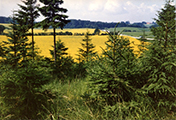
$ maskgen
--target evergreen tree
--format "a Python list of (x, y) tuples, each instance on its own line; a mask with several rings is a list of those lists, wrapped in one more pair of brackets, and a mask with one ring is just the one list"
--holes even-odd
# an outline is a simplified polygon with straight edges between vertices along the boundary
[(63, 29), (63, 27), (70, 21), (65, 19), (69, 16), (62, 14), (67, 12), (67, 9), (60, 7), (61, 4), (63, 4), (63, 0), (40, 0), (40, 2), (44, 4), (44, 6), (40, 8), (39, 9), (43, 16), (46, 17), (41, 23), (41, 25), (45, 30), (49, 28), (51, 26), (53, 28), (54, 44), (54, 57), (55, 61), (57, 60), (56, 51), (56, 28), (61, 27), (59, 28)]
[(79, 49), (78, 53), (79, 52), (78, 56), (79, 56), (78, 60), (80, 61), (84, 61), (88, 62), (90, 58), (91, 60), (93, 55), (94, 56), (97, 52), (93, 52), (96, 50), (94, 49), (95, 47), (91, 42), (92, 39), (90, 39), (89, 32), (86, 32), (85, 37), (82, 41), (85, 43), (81, 43), (81, 44), (83, 48), (79, 48)]
[(95, 36), (96, 35), (99, 35), (100, 33), (100, 31), (97, 27), (94, 31)]
[(88, 73), (90, 77), (89, 85), (90, 89), (90, 97), (99, 102), (102, 102), (103, 105), (107, 104), (110, 105), (114, 105), (118, 102), (120, 103), (124, 101), (130, 101), (134, 96), (134, 90), (133, 85), (135, 80), (133, 79), (136, 79), (132, 77), (134, 73), (134, 69), (136, 66), (136, 59), (132, 49), (131, 49), (129, 40), (124, 38), (119, 35), (122, 33), (118, 32), (116, 36), (114, 31), (114, 35), (109, 34), (109, 39), (106, 43), (107, 49), (103, 49), (103, 56), (97, 58), (99, 59), (92, 62), (88, 66)]
[(22, 9), (18, 10), (18, 14), (16, 14), (19, 19), (24, 18), (26, 18), (26, 25), (28, 26), (28, 30), (31, 29), (32, 35), (32, 52), (33, 60), (35, 55), (34, 50), (34, 33), (35, 23), (35, 19), (39, 17), (39, 14), (37, 8), (39, 7), (37, 6), (36, 5), (37, 0), (24, 0), (26, 1), (21, 1), (25, 4), (23, 5), (19, 5), (18, 3), (18, 6)]
[[(54, 65), (53, 66), (53, 72), (56, 76), (57, 75), (58, 78), (64, 78), (69, 76), (70, 74), (71, 76), (72, 71), (72, 67), (74, 62), (71, 56), (66, 56), (69, 54), (66, 51), (69, 49), (65, 47), (64, 43), (60, 40), (56, 42), (56, 52), (57, 58)], [(50, 53), (54, 59), (54, 51), (52, 50), (50, 50)], [(52, 47), (54, 47), (53, 45)]]
[[(56, 42), (56, 52), (57, 50), (56, 54), (58, 59), (59, 59), (65, 55), (69, 55), (68, 54), (66, 51), (69, 49), (65, 47), (64, 43), (60, 40)], [(54, 59), (54, 51), (52, 50), (50, 50), (50, 53)], [(52, 47), (54, 47), (53, 45)]]
[(26, 19), (24, 18), (20, 19), (14, 16), (13, 15), (13, 20), (11, 24), (13, 24), (10, 26), (12, 30), (11, 30), (7, 36), (8, 37), (8, 41), (3, 41), (3, 48), (2, 48), (4, 52), (3, 51), (4, 55), (1, 57), (3, 57), (3, 61), (8, 64), (10, 64), (14, 67), (16, 67), (21, 63), (26, 61), (27, 59), (27, 57), (31, 56), (29, 51), (31, 48), (31, 43), (28, 42), (28, 38), (26, 37), (26, 33), (28, 30), (28, 29), (25, 24), (23, 26), (23, 23), (26, 23)]
[(0, 34), (4, 33), (3, 32), (6, 28), (2, 25), (0, 25)]
[(155, 38), (154, 42), (147, 46), (147, 50), (142, 54), (140, 61), (142, 62), (142, 66), (141, 68), (145, 74), (143, 75), (146, 79), (146, 83), (143, 88), (146, 92), (149, 97), (152, 98), (154, 107), (160, 113), (159, 115), (163, 116), (169, 112), (171, 110), (176, 110), (176, 101), (175, 103), (176, 95), (176, 74), (175, 76), (176, 70), (176, 64), (175, 57), (176, 59), (176, 54), (175, 33), (175, 22), (176, 24), (175, 17), (174, 6), (170, 5), (170, 1), (167, 1), (163, 10), (162, 8), (160, 13), (159, 11), (158, 19), (155, 19), (159, 27), (155, 28), (152, 29), (153, 35), (154, 33)]
[(53, 79), (50, 73), (50, 68), (46, 67), (44, 67), (44, 62), (37, 61), (33, 60), (27, 62), (26, 63), (25, 67), (23, 67), (16, 69), (12, 69), (7, 66), (3, 67), (1, 67), (0, 87), (1, 93), (1, 100), (2, 100), (4, 104), (0, 105), (5, 109), (3, 113), (0, 115), (4, 116), (8, 116), (8, 119), (18, 120), (31, 119), (46, 119), (47, 114), (48, 116), (48, 111), (52, 110), (50, 106), (52, 106), (53, 102), (54, 94), (53, 94), (48, 90), (43, 87), (43, 86), (47, 84)]
[(176, 14), (175, 10), (175, 6), (170, 4), (171, 0), (166, 0), (166, 4), (165, 4), (164, 8), (161, 9), (161, 11), (158, 11), (158, 19), (155, 18), (154, 20), (155, 20), (158, 26), (159, 27), (152, 28), (153, 35), (155, 36), (155, 39), (161, 42), (165, 42), (164, 43), (165, 48), (168, 45), (173, 44), (171, 45), (176, 45), (175, 30), (176, 26), (176, 22), (175, 18)]

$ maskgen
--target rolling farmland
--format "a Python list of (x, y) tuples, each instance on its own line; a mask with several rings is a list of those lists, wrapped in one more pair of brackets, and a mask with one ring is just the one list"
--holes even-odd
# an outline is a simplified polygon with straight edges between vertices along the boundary
[[(65, 46), (68, 47), (68, 51), (66, 52), (70, 53), (68, 54), (74, 58), (78, 57), (75, 55), (78, 54), (78, 48), (80, 48), (82, 47), (80, 43), (81, 43), (84, 36), (74, 36), (62, 35), (58, 35), (57, 38), (57, 40), (61, 39), (63, 43), (64, 41)], [(39, 48), (40, 55), (47, 57), (51, 57), (49, 49), (50, 50), (51, 50), (53, 45), (53, 37), (52, 35), (48, 36), (50, 35), (46, 36), (35, 36), (35, 44), (37, 48)], [(100, 45), (102, 48), (106, 48), (105, 43), (108, 39), (108, 37), (107, 35), (101, 36), (96, 35), (89, 37), (92, 39), (92, 43), (96, 46), (96, 51), (100, 54), (102, 50), (101, 51)], [(135, 43), (130, 45), (133, 46), (136, 52), (138, 50), (137, 45), (141, 44), (140, 43), (140, 41), (136, 39), (131, 37), (125, 36), (125, 37), (129, 38), (130, 42), (134, 42)], [(3, 35), (0, 35), (0, 42), (8, 40), (7, 39), (7, 37)], [(86, 32), (87, 30), (88, 29), (79, 29), (78, 33), (79, 32)], [(76, 29), (70, 29), (70, 31), (75, 32), (78, 30)], [(40, 32), (43, 30), (36, 30), (36, 32)], [(31, 37), (29, 37), (29, 41), (31, 41)], [(93, 28), (92, 30), (90, 30), (88, 31), (92, 32)], [(68, 32), (68, 29), (67, 30)]]

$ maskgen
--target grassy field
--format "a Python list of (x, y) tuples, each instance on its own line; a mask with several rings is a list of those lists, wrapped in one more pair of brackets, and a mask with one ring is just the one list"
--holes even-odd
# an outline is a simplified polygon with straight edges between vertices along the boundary
[[(143, 28), (127, 27), (117, 27), (116, 30), (118, 31), (127, 30), (131, 30), (131, 32), (123, 32), (124, 35), (132, 36), (137, 37), (139, 37), (143, 35), (143, 30), (145, 30), (145, 37), (149, 38), (153, 38), (152, 31), (151, 33), (150, 28)], [(83, 33), (87, 32), (87, 30), (91, 33), (93, 33), (95, 29), (87, 28), (80, 28), (75, 29), (65, 29), (63, 30), (57, 29), (56, 32), (62, 32), (60, 31), (64, 32), (69, 31), (67, 32), (72, 32), (73, 34), (76, 33)], [(42, 32), (46, 33), (50, 33), (53, 32), (53, 29), (49, 29), (46, 31), (45, 31), (40, 28), (36, 29), (35, 28), (35, 33), (44, 33)], [(0, 23), (0, 25), (2, 25), (8, 28), (10, 24), (4, 24)], [(113, 33), (114, 29), (115, 28), (110, 28), (106, 30), (111, 31), (112, 31)], [(3, 32), (7, 33), (8, 31), (7, 29)], [(102, 30), (100, 34), (102, 33), (106, 33), (103, 31)], [(31, 32), (30, 30), (29, 32)]]
[[(95, 29), (91, 28), (82, 28), (70, 29), (66, 28), (68, 29), (62, 29), (64, 30), (58, 29), (57, 28), (56, 32), (67, 32), (65, 31), (72, 32), (73, 34), (76, 33), (86, 33), (88, 30), (92, 35), (92, 32), (93, 34)], [(39, 33), (49, 33), (53, 32), (53, 29), (49, 29), (46, 31), (42, 30), (44, 29), (38, 28), (33, 31), (38, 34)], [(10, 24), (6, 24), (0, 23), (0, 25), (2, 25), (6, 27), (7, 28), (9, 28)], [(6, 29), (5, 28), (4, 33), (8, 33), (8, 31), (10, 30)], [(100, 34), (105, 32), (101, 31)], [(28, 31), (31, 32), (31, 31), (32, 30)]]
[[(74, 58), (77, 58), (76, 54), (78, 54), (78, 49), (82, 47), (80, 43), (81, 43), (84, 36), (71, 36), (64, 35), (60, 36), (57, 36), (57, 40), (61, 39), (63, 43), (64, 41), (65, 46), (69, 48), (67, 52), (70, 53), (68, 54)], [(49, 50), (51, 50), (53, 45), (53, 36), (35, 36), (36, 47), (40, 48), (39, 49), (40, 55), (47, 57), (51, 57)], [(105, 48), (105, 43), (108, 39), (108, 35), (102, 36), (95, 35), (90, 37), (92, 39), (92, 43), (96, 46), (96, 52), (97, 50), (100, 55), (102, 51), (100, 47)], [(135, 51), (139, 50), (138, 49), (137, 45), (140, 45), (140, 41), (134, 38), (126, 36), (123, 37), (129, 38), (129, 39), (131, 43), (133, 42), (135, 43), (130, 45), (133, 46)], [(2, 35), (0, 35), (0, 42), (5, 41), (8, 39), (6, 36)], [(78, 29), (71, 29), (69, 30), (75, 31)], [(86, 31), (86, 29), (83, 29), (82, 32)], [(31, 37), (29, 37), (30, 42), (31, 41)]]
[[(126, 35), (138, 37), (143, 36), (143, 30), (145, 30), (145, 37), (149, 38), (153, 38), (152, 31), (151, 33), (150, 28), (141, 28), (127, 27), (119, 27), (115, 29), (118, 31), (127, 30), (131, 30), (131, 32), (124, 32), (122, 33)], [(108, 29), (108, 30), (113, 32), (114, 30), (114, 28), (112, 28)]]

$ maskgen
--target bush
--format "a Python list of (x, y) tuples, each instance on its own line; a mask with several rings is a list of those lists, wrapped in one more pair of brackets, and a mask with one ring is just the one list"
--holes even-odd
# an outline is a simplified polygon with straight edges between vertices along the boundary
[(9, 119), (44, 119), (48, 113), (48, 110), (51, 103), (52, 105), (52, 98), (54, 98), (54, 96), (50, 91), (43, 88), (42, 89), (43, 85), (48, 84), (52, 79), (51, 75), (50, 74), (50, 69), (45, 67), (41, 67), (36, 61), (31, 61), (24, 67), (23, 68), (13, 69), (4, 68), (0, 79), (1, 89), (1, 95), (2, 99), (5, 104), (3, 107), (7, 108), (8, 110), (4, 116), (9, 116), (10, 114), (11, 118)]

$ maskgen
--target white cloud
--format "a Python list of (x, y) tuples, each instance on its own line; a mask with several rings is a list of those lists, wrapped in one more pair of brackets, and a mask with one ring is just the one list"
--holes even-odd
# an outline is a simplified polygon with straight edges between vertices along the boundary
[(93, 0), (95, 1), (91, 1), (89, 5), (89, 10), (92, 11), (102, 11), (103, 9), (104, 3), (107, 1), (105, 0)]
[(22, 0), (12, 0), (14, 1), (10, 0), (0, 0), (0, 16), (10, 16), (13, 12), (13, 10), (17, 10), (18, 8), (17, 2), (18, 3)]
[(104, 11), (107, 12), (115, 14), (122, 14), (126, 12), (125, 7), (124, 9), (123, 3), (118, 0), (107, 0), (107, 2), (106, 2), (104, 7)]
[[(61, 5), (69, 11), (66, 13), (69, 17), (69, 19), (80, 19), (98, 21), (109, 21), (107, 22), (116, 21), (126, 21), (128, 20), (132, 22), (145, 20), (146, 21), (152, 21), (152, 18), (156, 17), (155, 15), (157, 10), (160, 10), (162, 5), (164, 5), (165, 1), (166, 0), (63, 0), (64, 4)], [(18, 8), (17, 3), (21, 4), (21, 0), (0, 0), (0, 16), (8, 16), (12, 14), (12, 10)]]
[(152, 4), (154, 5), (148, 6), (148, 10), (149, 8), (151, 13), (157, 12), (155, 11), (159, 9), (159, 8), (156, 4)]

